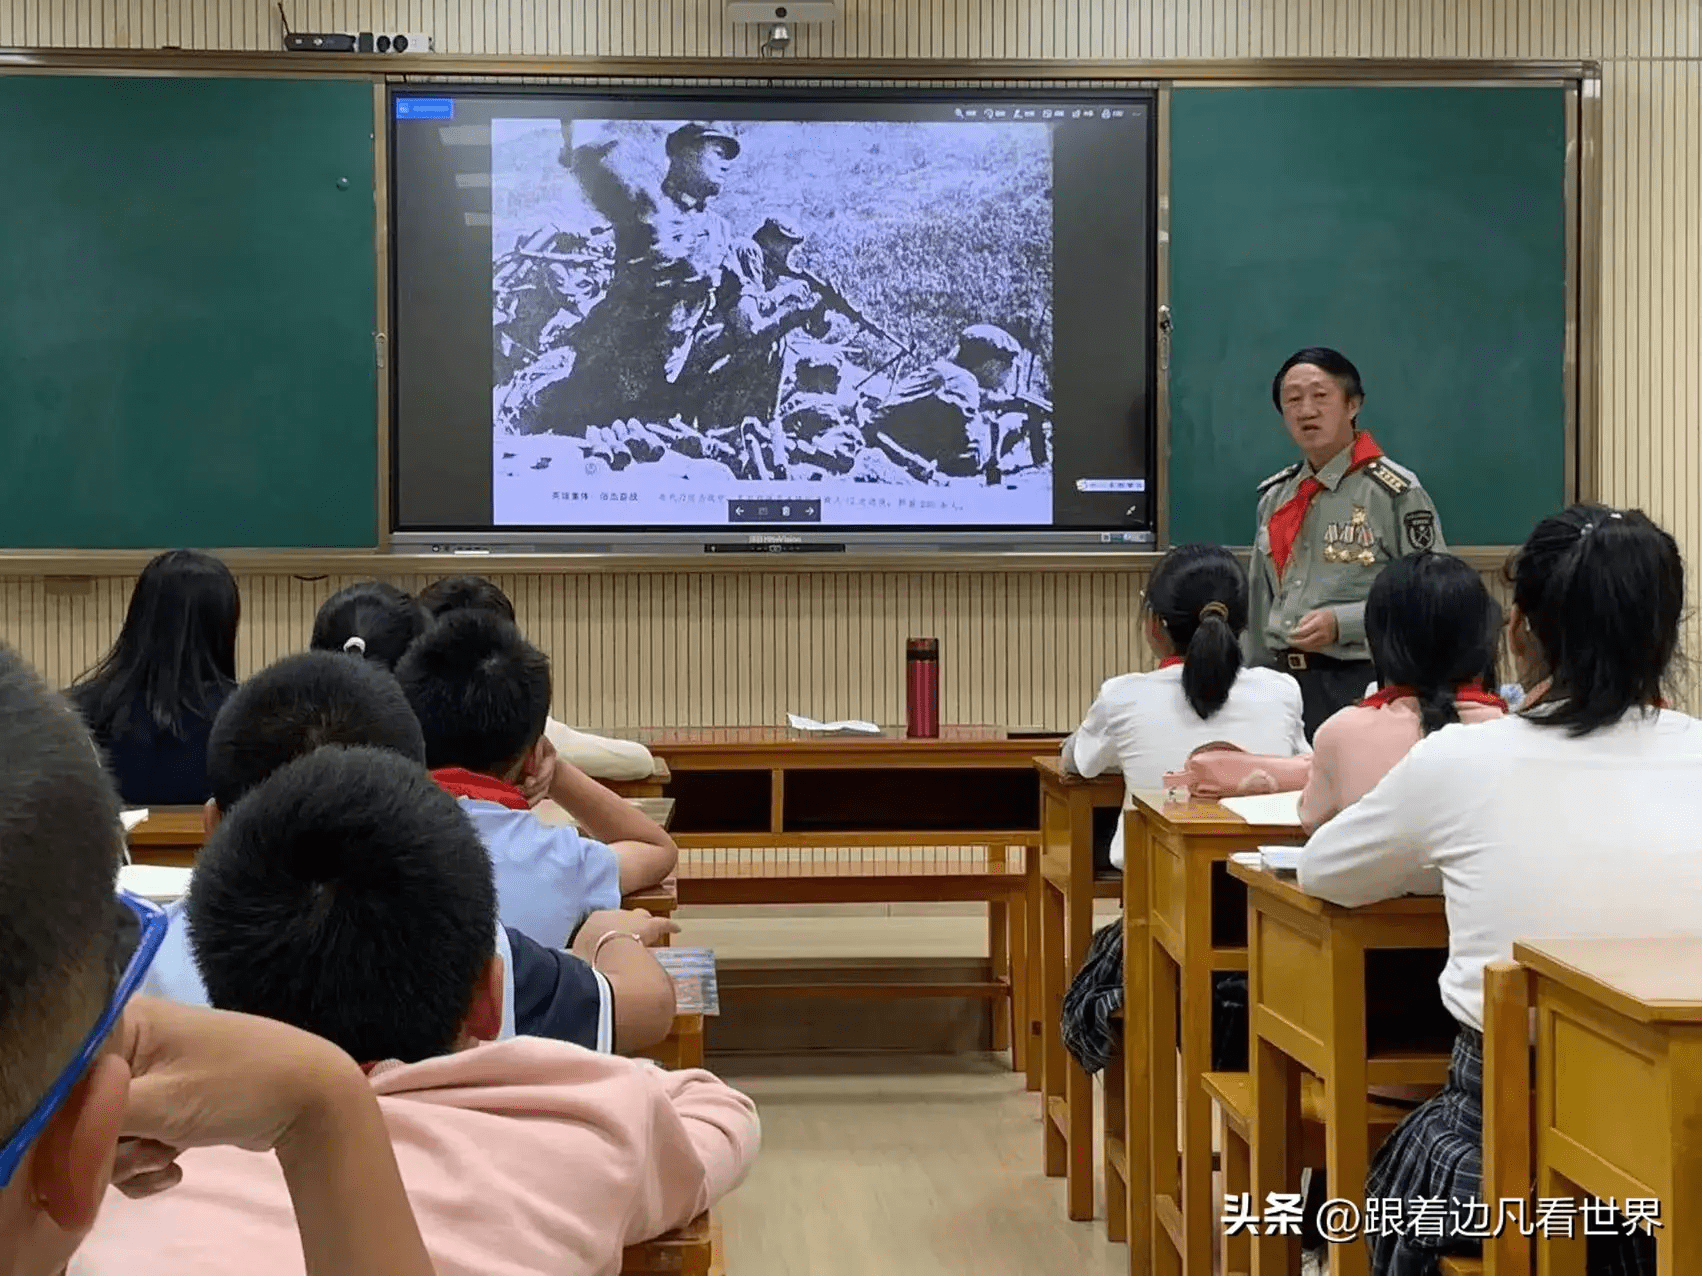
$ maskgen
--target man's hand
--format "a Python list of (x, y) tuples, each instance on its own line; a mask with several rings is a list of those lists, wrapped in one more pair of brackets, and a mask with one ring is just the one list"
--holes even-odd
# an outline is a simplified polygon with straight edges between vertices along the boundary
[(1304, 616), (1289, 635), (1290, 644), (1294, 649), (1304, 652), (1317, 652), (1335, 644), (1338, 637), (1338, 624), (1333, 611), (1326, 609), (1317, 609)]

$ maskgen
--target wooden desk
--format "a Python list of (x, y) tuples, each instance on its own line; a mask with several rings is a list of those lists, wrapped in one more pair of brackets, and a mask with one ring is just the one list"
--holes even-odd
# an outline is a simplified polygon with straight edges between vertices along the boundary
[[(1352, 910), (1304, 894), (1292, 877), (1231, 864), (1227, 872), (1247, 889), (1249, 1002), (1252, 1091), (1252, 1199), (1261, 1211), (1269, 1193), (1297, 1193), (1300, 1187), (1300, 1069), (1316, 1074), (1324, 1088), (1325, 1153), (1330, 1195), (1362, 1206), (1370, 1156), (1368, 1086), (1444, 1084), (1457, 1025), (1442, 1005), (1435, 980), (1446, 960), (1448, 937), (1442, 898), (1409, 896)], [(1253, 1271), (1260, 1276), (1296, 1276), (1300, 1257), (1297, 1237), (1262, 1235), (1253, 1241)], [(1332, 1276), (1367, 1276), (1368, 1250), (1363, 1239), (1330, 1246)]]
[[(1659, 1226), (1655, 1231), (1660, 1276), (1687, 1276), (1702, 1271), (1702, 939), (1539, 940), (1514, 945), (1514, 959), (1532, 971), (1536, 1012), (1536, 1196), (1659, 1201)], [(1539, 1228), (1535, 1242), (1540, 1276), (1585, 1276), (1585, 1241), (1582, 1220), (1569, 1240)]]
[[(1091, 1079), (1065, 1049), (1061, 1033), (1062, 1000), (1070, 980), (1080, 968), (1091, 943), (1094, 899), (1121, 897), (1122, 884), (1119, 872), (1096, 880), (1093, 865), (1094, 810), (1122, 807), (1125, 791), (1121, 774), (1088, 780), (1066, 774), (1055, 756), (1033, 759), (1039, 779), (1041, 839), (1039, 855), (1029, 857), (1025, 895), (1027, 933), (1038, 936), (1038, 954), (1030, 945), (1028, 1015), (1018, 1017), (1019, 1033), (1025, 1018), (1032, 1033), (1025, 1063), (1031, 1085), (1038, 1081), (1042, 1096), (1045, 1173), (1066, 1178), (1067, 1216), (1079, 1220), (1093, 1218), (1092, 1126), (1093, 1090)], [(1108, 1214), (1114, 1233), (1121, 1233), (1124, 1220), (1115, 1217), (1108, 1192)], [(1033, 992), (1037, 973), (1040, 992)]]
[(133, 863), (192, 867), (205, 839), (205, 809), (200, 806), (182, 807), (150, 807), (146, 819), (128, 833), (128, 844)]
[(794, 995), (939, 995), (988, 997), (994, 1004), (993, 1045), (1006, 1048), (1017, 998), (1026, 997), (1027, 947), (1023, 913), (1024, 869), (1010, 858), (1039, 843), (1039, 788), (1032, 758), (1062, 736), (1011, 739), (1001, 728), (946, 725), (936, 739), (908, 739), (901, 729), (887, 728), (878, 736), (804, 733), (777, 727), (630, 730), (617, 733), (643, 742), (671, 768), (670, 795), (678, 802), (672, 834), (683, 850), (679, 898), (687, 904), (867, 903), (963, 901), (988, 903), (991, 968), (986, 981), (953, 983), (777, 984), (761, 990)]
[[(1125, 816), (1125, 1007), (1143, 1006), (1145, 1022), (1133, 1028), (1135, 1016), (1126, 1016), (1125, 1060), (1130, 1097), (1129, 1161), (1145, 1160), (1151, 1184), (1131, 1206), (1130, 1260), (1135, 1263), (1137, 1236), (1150, 1235), (1151, 1271), (1157, 1276), (1210, 1276), (1213, 1220), (1211, 1102), (1200, 1081), (1211, 1068), (1213, 988), (1217, 972), (1247, 970), (1247, 908), (1244, 888), (1224, 874), (1229, 854), (1303, 840), (1301, 830), (1291, 825), (1254, 825), (1213, 801), (1168, 802), (1162, 793), (1136, 793), (1131, 800), (1142, 830), (1131, 848), (1132, 816)], [(1136, 1083), (1135, 1049), (1145, 1051), (1143, 1090)], [(1145, 1139), (1137, 1143), (1136, 1107), (1146, 1113)], [(1129, 925), (1137, 907), (1146, 921), (1144, 929)], [(1134, 965), (1127, 956), (1138, 949), (1146, 956)], [(1140, 898), (1130, 884), (1139, 879)]]
[[(149, 807), (149, 817), (129, 833), (128, 842), (133, 863), (192, 867), (204, 841), (204, 808), (196, 807)], [(622, 905), (629, 908), (644, 908), (658, 916), (671, 915), (678, 906), (677, 882), (671, 878), (666, 882), (626, 897)], [(666, 830), (672, 822), (675, 804), (670, 798), (655, 796), (627, 799)], [(574, 824), (572, 817), (553, 802), (545, 801), (535, 808), (536, 815), (547, 822)]]

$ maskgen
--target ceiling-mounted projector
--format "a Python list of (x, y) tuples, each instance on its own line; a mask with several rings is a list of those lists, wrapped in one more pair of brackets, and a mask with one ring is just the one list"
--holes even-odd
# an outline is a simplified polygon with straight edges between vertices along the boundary
[(775, 23), (808, 24), (830, 23), (839, 20), (843, 13), (842, 0), (777, 0), (771, 3), (764, 0), (730, 0), (727, 7), (730, 19), (736, 24), (771, 24)]

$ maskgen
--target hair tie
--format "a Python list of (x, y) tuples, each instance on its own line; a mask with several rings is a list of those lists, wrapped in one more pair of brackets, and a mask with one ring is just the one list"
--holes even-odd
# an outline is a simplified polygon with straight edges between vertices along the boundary
[(1220, 601), (1213, 600), (1205, 605), (1198, 614), (1198, 619), (1200, 623), (1214, 616), (1227, 622), (1230, 613), (1226, 604)]
[(342, 649), (344, 653), (353, 652), (364, 656), (366, 652), (366, 644), (363, 638), (359, 636), (351, 636), (345, 642)]

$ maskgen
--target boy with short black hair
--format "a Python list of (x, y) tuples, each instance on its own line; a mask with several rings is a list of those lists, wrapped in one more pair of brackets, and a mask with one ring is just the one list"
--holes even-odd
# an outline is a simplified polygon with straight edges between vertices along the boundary
[[(738, 1184), (755, 1154), (760, 1129), (752, 1102), (704, 1071), (674, 1071), (533, 1037), (477, 1045), (495, 1033), (497, 978), (486, 938), (496, 917), (490, 860), (453, 799), (404, 758), (381, 750), (331, 746), (289, 763), (238, 803), (203, 851), (191, 907), (196, 952), (217, 1005), (286, 1021), (324, 1036), (366, 1066), (390, 1131), (398, 1164), (439, 1276), (481, 1276), (492, 1271), (613, 1272), (625, 1246), (684, 1225)], [(113, 1199), (84, 1249), (77, 1276), (197, 1276), (238, 1270), (257, 1276), (302, 1270), (284, 1235), (285, 1186), (266, 1157), (221, 1149), (184, 1155), (182, 1183), (145, 1207)]]
[[(424, 768), (425, 746), (419, 725), (393, 675), (377, 665), (341, 654), (310, 652), (283, 659), (250, 678), (228, 698), (209, 736), (208, 768), (213, 797), (207, 808), (208, 832), (254, 788), (285, 764), (326, 744), (360, 745), (387, 749)], [(643, 914), (609, 910), (595, 915), (578, 938), (575, 954), (545, 947), (514, 928), (496, 926), (494, 951), (503, 962), (500, 1036), (535, 1035), (571, 1041), (591, 1048), (634, 1052), (659, 1043), (670, 1029), (675, 1009), (673, 982), (642, 945), (615, 941), (593, 951), (603, 934), (642, 932), (672, 926)], [(144, 990), (187, 1004), (208, 1004), (207, 991), (190, 946), (187, 901), (170, 908), (172, 924)]]
[[(670, 837), (646, 815), (555, 755), (544, 734), (550, 699), (548, 658), (524, 640), (515, 626), (491, 611), (474, 609), (448, 613), (417, 641), (398, 666), (397, 675), (424, 732), (427, 761), (440, 785), (460, 799), (493, 858), (502, 919), (544, 944), (563, 944), (588, 912), (617, 907), (622, 895), (659, 884), (675, 869), (679, 852)], [(588, 837), (567, 826), (545, 824), (532, 813), (521, 783), (543, 791), (580, 823)]]
[[(377, 1276), (429, 1276), (431, 1265), (411, 1216), (376, 1100), (356, 1067), (333, 1047), (293, 1028), (131, 996), (157, 943), (158, 911), (114, 893), (122, 843), (116, 795), (79, 717), (11, 650), (0, 646), (0, 809), (5, 812), (5, 837), (0, 839), (0, 1137), (0, 1270), (18, 1276), (59, 1276), (93, 1222), (111, 1182), (142, 1195), (173, 1182), (176, 1149), (226, 1141), (279, 1151), (271, 1165), (291, 1194), (300, 1238), (289, 1246), (325, 1272), (362, 1272)], [(287, 1196), (282, 1227), (293, 1232)]]
[[(645, 745), (636, 741), (606, 737), (569, 727), (552, 716), (547, 719), (544, 734), (559, 755), (596, 779), (607, 781), (633, 781), (646, 779), (655, 773), (655, 759)], [(439, 579), (419, 592), (416, 599), (434, 620), (460, 610), (483, 609), (518, 625), (513, 603), (498, 585), (486, 578), (464, 574)]]

